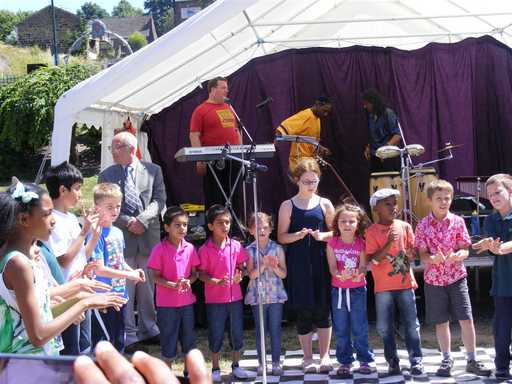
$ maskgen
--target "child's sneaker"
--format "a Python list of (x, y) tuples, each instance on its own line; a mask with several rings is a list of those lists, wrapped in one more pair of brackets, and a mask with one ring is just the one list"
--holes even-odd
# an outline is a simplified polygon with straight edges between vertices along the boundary
[(397, 375), (401, 374), (401, 370), (399, 362), (400, 361), (396, 359), (392, 359), (394, 360), (388, 361), (388, 375)]
[(212, 381), (215, 382), (221, 382), (222, 380), (221, 373), (220, 369), (212, 369)]
[(232, 366), (232, 373), (235, 378), (241, 379), (245, 379), (249, 378), (249, 376), (248, 372), (244, 370), (244, 369), (237, 365), (238, 366)]
[(272, 363), (272, 375), (275, 376), (280, 376), (283, 374), (283, 370), (279, 362), (275, 362), (277, 363)]
[(304, 360), (303, 363), (303, 370), (305, 374), (313, 373), (317, 373), (317, 369), (312, 359), (308, 360)]
[(446, 358), (442, 360), (441, 364), (436, 373), (437, 376), (444, 377), (450, 377), (451, 375), (451, 370), (453, 367), (454, 361), (450, 358)]
[(468, 360), (466, 367), (466, 371), (469, 373), (472, 373), (478, 376), (490, 376), (491, 372), (491, 370), (485, 367), (482, 363), (475, 360)]
[(356, 371), (360, 374), (367, 375), (373, 373), (373, 369), (371, 367), (369, 363), (365, 362), (360, 362), (359, 367)]
[(418, 363), (414, 363), (411, 367), (411, 369), (410, 373), (414, 376), (423, 375), (425, 371), (424, 372), (424, 367), (422, 363), (420, 362), (416, 362)]

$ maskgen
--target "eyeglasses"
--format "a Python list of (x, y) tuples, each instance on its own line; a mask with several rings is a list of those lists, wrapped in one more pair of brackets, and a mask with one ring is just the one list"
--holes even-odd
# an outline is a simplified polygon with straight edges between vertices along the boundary
[(300, 180), (300, 184), (301, 183), (306, 186), (310, 186), (317, 185), (319, 183), (319, 179), (315, 179), (317, 180)]
[(130, 147), (126, 144), (122, 144), (124, 145), (115, 146), (111, 146), (111, 145), (107, 147), (109, 152), (117, 151), (121, 150), (123, 148)]

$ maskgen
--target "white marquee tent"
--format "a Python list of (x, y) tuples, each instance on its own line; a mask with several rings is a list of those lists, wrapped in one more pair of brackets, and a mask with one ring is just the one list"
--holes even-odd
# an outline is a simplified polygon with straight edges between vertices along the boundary
[(111, 158), (107, 150), (114, 128), (120, 127), (128, 113), (138, 129), (145, 116), (157, 113), (194, 89), (207, 79), (219, 75), (227, 76), (255, 57), (274, 53), (291, 48), (320, 47), (342, 47), (354, 45), (391, 46), (402, 49), (413, 49), (421, 47), (430, 42), (456, 42), (468, 37), (488, 34), (510, 46), (512, 42), (512, 1), (494, 0), (239, 0), (217, 0), (210, 6), (147, 46), (71, 89), (58, 100), (55, 110), (55, 120), (52, 138), (52, 165), (57, 164), (69, 158), (71, 130), (74, 121), (103, 127), (102, 168), (110, 164)]

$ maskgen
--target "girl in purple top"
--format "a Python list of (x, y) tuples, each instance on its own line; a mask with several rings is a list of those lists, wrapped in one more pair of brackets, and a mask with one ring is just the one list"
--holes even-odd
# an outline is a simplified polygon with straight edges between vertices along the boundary
[(193, 245), (185, 240), (188, 224), (188, 215), (182, 208), (175, 206), (167, 209), (163, 218), (166, 237), (154, 247), (148, 261), (147, 267), (151, 270), (156, 287), (157, 322), (161, 333), (161, 341), (162, 355), (170, 365), (177, 356), (177, 342), (180, 341), (183, 353), (187, 353), (196, 346), (196, 337), (194, 329), (194, 310), (193, 305), (196, 299), (190, 287), (197, 278), (196, 267), (201, 263)]
[(336, 356), (340, 366), (337, 371), (338, 375), (345, 378), (351, 375), (352, 362), (354, 361), (353, 351), (355, 347), (359, 367), (358, 372), (364, 374), (372, 374), (372, 369), (369, 364), (374, 361), (373, 354), (368, 345), (368, 326), (366, 306), (366, 282), (365, 277), (366, 269), (365, 244), (363, 238), (364, 230), (368, 221), (364, 212), (360, 207), (349, 204), (343, 204), (336, 210), (332, 225), (333, 233), (333, 238), (328, 241), (327, 250), (327, 256), (331, 278), (331, 299), (333, 326), (336, 338)]

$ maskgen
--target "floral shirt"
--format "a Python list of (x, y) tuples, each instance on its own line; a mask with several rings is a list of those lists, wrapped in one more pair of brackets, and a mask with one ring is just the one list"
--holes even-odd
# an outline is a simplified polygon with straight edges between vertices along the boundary
[[(266, 268), (260, 276), (263, 290), (262, 295), (262, 304), (283, 303), (287, 300), (287, 294), (284, 287), (282, 279), (277, 276), (271, 269)], [(248, 285), (245, 300), (245, 305), (257, 305), (259, 302), (257, 291), (257, 280), (253, 280), (251, 279)], [(260, 255), (260, 263), (263, 263), (263, 256), (270, 255), (278, 257), (281, 246), (270, 239), (265, 249), (259, 249)], [(253, 262), (254, 267), (256, 267), (256, 245), (253, 241), (246, 249)]]
[[(450, 212), (443, 220), (437, 220), (431, 213), (420, 222), (416, 228), (415, 238), (415, 247), (419, 249), (425, 249), (431, 254), (435, 254), (439, 248), (445, 255), (450, 252), (455, 252), (462, 248), (470, 247), (471, 241), (464, 220), (460, 217)], [(467, 276), (466, 269), (463, 262), (445, 261), (437, 265), (431, 264), (426, 264), (424, 272), (424, 281), (429, 284), (439, 286), (447, 286)]]

